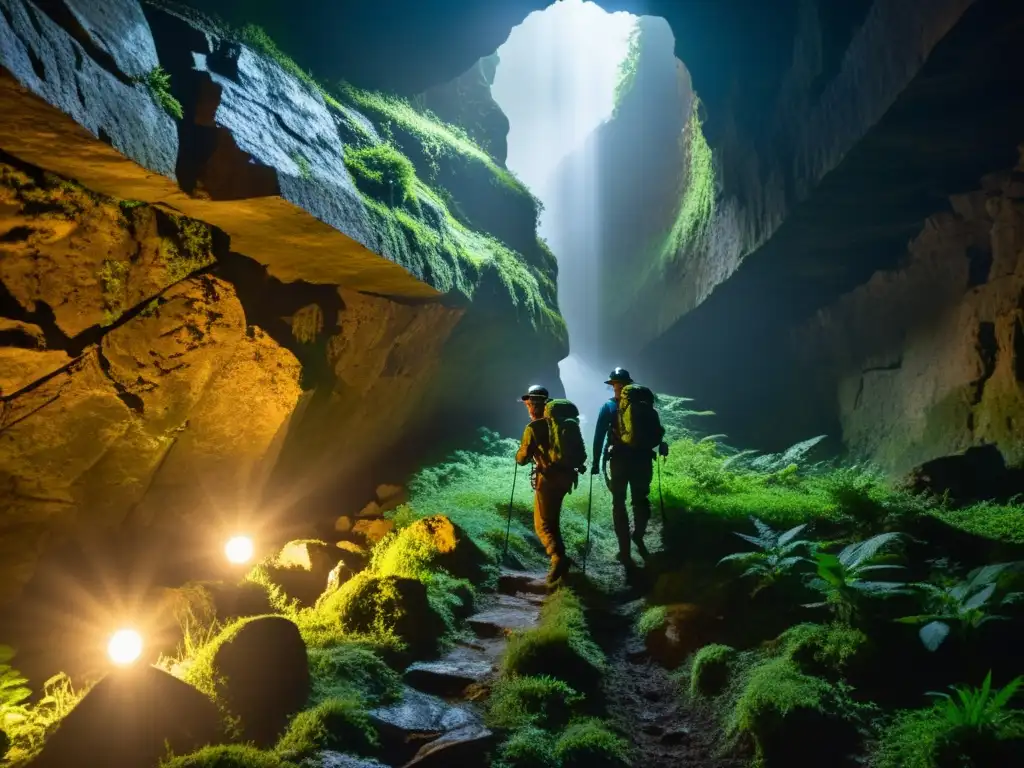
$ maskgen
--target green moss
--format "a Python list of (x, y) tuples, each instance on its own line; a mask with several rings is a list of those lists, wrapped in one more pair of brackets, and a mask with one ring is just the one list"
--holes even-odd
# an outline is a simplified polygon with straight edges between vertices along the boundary
[(160, 245), (160, 255), (167, 271), (167, 278), (170, 284), (177, 283), (214, 262), (212, 235), (210, 227), (203, 222), (183, 216), (167, 214), (175, 230), (176, 242), (169, 238), (162, 238)]
[(586, 693), (599, 688), (605, 667), (605, 657), (589, 635), (581, 603), (571, 590), (564, 587), (548, 598), (541, 611), (538, 627), (514, 633), (510, 638), (503, 662), (503, 674), (519, 676), (548, 676), (564, 681), (577, 690)]
[(769, 659), (751, 669), (730, 716), (726, 722), (727, 731), (732, 735), (751, 734), (757, 744), (770, 732), (778, 728), (782, 720), (795, 711), (804, 710), (821, 711), (831, 690), (826, 681), (803, 674), (794, 662), (783, 657)]
[(314, 89), (318, 87), (317, 82), (312, 74), (302, 69), (292, 58), (282, 51), (264, 29), (254, 24), (248, 24), (235, 34), (243, 43), (276, 62), (283, 70)]
[(694, 97), (690, 117), (684, 132), (687, 162), (686, 184), (677, 215), (662, 252), (662, 260), (673, 262), (681, 253), (691, 251), (702, 245), (708, 233), (715, 209), (715, 174), (712, 151), (703, 134), (699, 113), (700, 102)]
[(220, 746), (208, 746), (186, 756), (175, 757), (161, 762), (161, 768), (299, 768), (296, 764), (286, 760), (274, 752), (266, 751), (245, 745), (224, 745)]
[(345, 165), (353, 175), (359, 189), (368, 195), (392, 207), (404, 205), (408, 202), (417, 203), (415, 183), (416, 179), (415, 169), (409, 159), (390, 144), (385, 143), (361, 148), (347, 149), (345, 153)]
[(229, 718), (233, 716), (224, 697), (223, 688), (225, 681), (216, 668), (215, 658), (221, 647), (235, 638), (246, 625), (262, 616), (240, 618), (227, 625), (214, 637), (198, 650), (184, 676), (184, 680), (208, 696), (221, 710)]
[(842, 672), (865, 646), (868, 640), (867, 636), (861, 631), (840, 623), (825, 625), (805, 623), (790, 628), (779, 637), (774, 644), (781, 654), (797, 663), (803, 671), (827, 676)]
[(312, 181), (314, 177), (312, 171), (312, 166), (309, 160), (300, 152), (293, 152), (290, 156), (297, 168), (300, 179), (304, 181)]
[(350, 640), (328, 648), (311, 648), (308, 653), (312, 683), (311, 703), (318, 704), (329, 699), (358, 697), (368, 706), (374, 706), (398, 699), (402, 690), (401, 677), (384, 662), (381, 656), (364, 643)]
[(537, 727), (526, 727), (515, 732), (498, 750), (498, 758), (494, 764), (495, 768), (559, 768), (559, 764), (555, 756), (556, 737)]
[(97, 276), (101, 286), (104, 304), (102, 326), (107, 327), (116, 322), (124, 314), (127, 297), (127, 280), (129, 269), (129, 263), (107, 259), (103, 261)]
[(547, 676), (513, 677), (500, 679), (493, 689), (488, 703), (487, 722), (493, 727), (511, 730), (535, 725), (550, 730), (556, 730), (568, 724), (583, 700), (582, 696), (563, 681)]
[(701, 648), (694, 656), (690, 672), (690, 695), (708, 697), (715, 696), (723, 691), (728, 681), (730, 665), (736, 655), (735, 649), (729, 646), (718, 644), (711, 644)]
[(635, 626), (635, 631), (638, 636), (643, 637), (664, 627), (667, 619), (667, 608), (662, 605), (657, 605), (646, 608), (637, 619)]
[(357, 574), (339, 589), (327, 597), (319, 607), (319, 613), (336, 616), (343, 632), (394, 638), (407, 646), (416, 655), (433, 653), (438, 650), (447, 629), (444, 618), (437, 613), (429, 597), (426, 586), (418, 580), (391, 576), (380, 576), (368, 570)]
[(561, 735), (555, 745), (554, 752), (556, 759), (563, 768), (628, 768), (630, 753), (628, 742), (612, 732), (598, 719), (585, 719), (571, 724)]
[(147, 87), (154, 101), (169, 114), (179, 120), (183, 119), (183, 109), (181, 103), (170, 92), (170, 75), (159, 64), (143, 78), (139, 78), (136, 82), (140, 82)]
[(359, 698), (332, 698), (324, 701), (312, 708), (296, 715), (277, 745), (276, 750), (281, 754), (292, 759), (311, 757), (321, 750), (348, 752), (369, 756), (376, 753), (380, 738), (371, 722), (364, 704)]
[(971, 534), (995, 541), (1017, 544), (1024, 544), (1024, 506), (1017, 504), (1001, 504), (989, 502), (984, 502), (957, 509), (937, 508), (931, 511), (932, 515), (953, 527)]
[(500, 166), (459, 127), (447, 124), (435, 116), (418, 110), (407, 101), (395, 96), (361, 90), (343, 82), (339, 87), (342, 97), (381, 124), (392, 122), (417, 137), (422, 144), (424, 152), (436, 163), (448, 156), (456, 154), (469, 161), (480, 165), (493, 175), (497, 183), (514, 193), (536, 202), (529, 190), (508, 170)]
[(639, 61), (643, 43), (642, 31), (638, 20), (636, 20), (630, 33), (626, 55), (620, 65), (613, 96), (613, 115), (617, 114), (625, 97), (632, 89), (636, 79)]

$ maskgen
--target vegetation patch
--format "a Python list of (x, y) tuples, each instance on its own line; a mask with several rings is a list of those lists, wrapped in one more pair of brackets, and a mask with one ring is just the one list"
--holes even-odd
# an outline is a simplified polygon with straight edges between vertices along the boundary
[(692, 662), (690, 673), (690, 691), (693, 696), (713, 697), (721, 693), (728, 681), (730, 666), (736, 655), (736, 649), (722, 644), (711, 644), (701, 648), (695, 655)]
[(360, 148), (347, 149), (345, 153), (345, 164), (353, 176), (360, 190), (377, 200), (387, 203), (392, 208), (410, 203), (418, 205), (415, 186), (416, 176), (415, 170), (409, 159), (390, 144), (384, 143)]
[(634, 22), (629, 36), (627, 52), (620, 65), (613, 95), (613, 116), (618, 114), (622, 102), (626, 95), (632, 90), (637, 76), (638, 66), (643, 44), (643, 33), (638, 19)]
[(172, 94), (170, 88), (171, 80), (170, 75), (159, 64), (144, 77), (136, 81), (146, 86), (154, 101), (169, 114), (179, 120), (183, 119), (183, 109), (181, 103)]
[(361, 700), (357, 698), (332, 698), (321, 702), (311, 709), (303, 711), (296, 715), (277, 745), (277, 751), (291, 759), (308, 758), (323, 750), (350, 752), (368, 756), (376, 753), (379, 742), (379, 737)]
[(579, 598), (569, 588), (562, 588), (548, 598), (541, 610), (540, 622), (537, 627), (515, 633), (510, 637), (503, 661), (503, 674), (517, 676), (544, 676), (562, 680), (576, 690), (586, 693), (595, 691), (600, 685), (606, 662), (603, 654), (590, 637)]
[(274, 751), (266, 751), (245, 745), (220, 745), (205, 747), (189, 755), (171, 758), (161, 763), (161, 768), (300, 768), (297, 764), (284, 759)]
[(1024, 545), (1024, 504), (1002, 504), (990, 502), (984, 502), (956, 509), (941, 507), (930, 510), (931, 514), (952, 527), (990, 540)]
[(346, 699), (357, 697), (367, 706), (376, 706), (396, 700), (403, 689), (400, 676), (383, 661), (379, 655), (362, 642), (350, 640), (328, 648), (310, 648), (308, 652), (312, 685), (311, 703), (317, 704), (334, 699)]
[(629, 745), (626, 740), (609, 730), (605, 723), (596, 719), (586, 719), (572, 723), (560, 736), (554, 746), (554, 757), (562, 768), (628, 768), (630, 754)]
[(487, 721), (493, 727), (510, 730), (534, 726), (542, 726), (549, 729), (556, 729), (566, 726), (577, 712), (584, 697), (563, 681), (549, 676), (503, 677), (493, 688), (488, 704)]

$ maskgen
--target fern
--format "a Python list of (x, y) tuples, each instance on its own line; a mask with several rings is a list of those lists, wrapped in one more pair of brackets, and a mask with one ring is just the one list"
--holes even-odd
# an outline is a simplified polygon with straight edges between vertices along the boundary
[(852, 621), (864, 597), (884, 597), (908, 592), (903, 583), (872, 580), (869, 575), (877, 571), (898, 569), (902, 566), (879, 563), (884, 549), (899, 540), (901, 533), (883, 533), (861, 542), (848, 545), (838, 555), (818, 551), (814, 556), (817, 563), (817, 576), (809, 581), (808, 586), (824, 596), (824, 601), (808, 604), (804, 607), (828, 607), (840, 621), (848, 623)]
[(1024, 682), (1024, 677), (1017, 677), (1001, 689), (993, 690), (991, 682), (991, 670), (984, 679), (981, 688), (966, 686), (950, 686), (954, 694), (931, 692), (927, 695), (938, 697), (945, 701), (939, 706), (948, 724), (957, 729), (971, 730), (979, 734), (994, 734), (1019, 714), (1008, 707)]
[(1000, 576), (1009, 570), (1018, 570), (1022, 563), (1015, 562), (989, 565), (974, 569), (964, 580), (953, 584), (916, 583), (912, 585), (923, 597), (926, 613), (899, 619), (902, 623), (923, 625), (919, 631), (920, 640), (929, 651), (936, 651), (948, 637), (955, 625), (963, 637), (990, 621), (1009, 618), (996, 612), (1022, 598), (1024, 593), (1013, 592), (997, 596)]
[(759, 551), (734, 553), (723, 558), (718, 563), (735, 562), (747, 566), (741, 577), (756, 577), (758, 582), (751, 595), (753, 595), (788, 574), (800, 563), (813, 561), (796, 553), (802, 550), (814, 552), (816, 543), (796, 538), (807, 528), (807, 524), (800, 524), (784, 532), (778, 532), (757, 518), (752, 516), (751, 520), (759, 534), (755, 536), (739, 533), (735, 535), (754, 545)]

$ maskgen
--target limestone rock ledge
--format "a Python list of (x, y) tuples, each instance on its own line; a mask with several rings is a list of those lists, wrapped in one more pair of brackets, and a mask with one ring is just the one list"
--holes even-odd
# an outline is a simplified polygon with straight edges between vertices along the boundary
[[(0, 1), (0, 433), (0, 609), (42, 569), (40, 557), (72, 567), (64, 552), (88, 539), (109, 551), (130, 549), (117, 542), (149, 542), (125, 557), (208, 552), (231, 526), (258, 528), (268, 537), (360, 508), (380, 480), (397, 481), (431, 450), (482, 424), (508, 428), (522, 420), (515, 395), (532, 380), (554, 381), (567, 345), (554, 298), (555, 266), (535, 236), (536, 205), (508, 184), (492, 184), (495, 210), (513, 195), (518, 206), (509, 219), (480, 223), (458, 218), (461, 188), (477, 197), (463, 207), (486, 206), (479, 177), (442, 196), (416, 180), (417, 203), (400, 212), (367, 196), (350, 175), (346, 153), (384, 145), (382, 119), (328, 96), (269, 56), (136, 0)], [(500, 172), (500, 165), (481, 156), (473, 168)], [(413, 134), (401, 134), (398, 147), (412, 155)], [(154, 78), (158, 66), (171, 75), (169, 90)]]
[(803, 364), (804, 394), (837, 413), (845, 444), (855, 455), (876, 461), (888, 470), (901, 473), (927, 461), (982, 445), (996, 446), (1008, 466), (1024, 467), (1024, 440), (1020, 439), (1024, 415), (1024, 166), (1022, 162), (1015, 169), (986, 176), (980, 189), (951, 198), (950, 210), (931, 216), (911, 244), (901, 268), (878, 272), (866, 283), (823, 310), (793, 334), (793, 350)]

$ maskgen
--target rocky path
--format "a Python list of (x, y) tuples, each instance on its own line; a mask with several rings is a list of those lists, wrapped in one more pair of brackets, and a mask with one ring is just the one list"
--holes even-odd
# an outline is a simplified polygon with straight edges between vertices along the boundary
[(605, 696), (608, 713), (620, 731), (632, 740), (634, 750), (632, 764), (638, 768), (743, 768), (746, 762), (730, 757), (717, 756), (714, 741), (717, 726), (705, 715), (688, 707), (678, 682), (669, 671), (652, 660), (641, 641), (632, 632), (633, 617), (639, 604), (638, 595), (625, 588), (588, 602), (588, 620), (595, 639), (607, 655), (609, 668), (605, 683)]
[(475, 703), (490, 679), (496, 676), (501, 655), (511, 632), (536, 625), (546, 591), (542, 574), (506, 571), (501, 574), (498, 594), (489, 598), (467, 622), (474, 637), (464, 640), (443, 657), (434, 661), (413, 663), (404, 673), (405, 693), (397, 703), (371, 711), (371, 717), (382, 737), (384, 763), (365, 761), (332, 763), (324, 758), (323, 765), (349, 768), (374, 768), (386, 766), (407, 766), (411, 768), (429, 768), (447, 766), (482, 766), (486, 764), (486, 754), (494, 744), (494, 734), (484, 725), (481, 710)]

